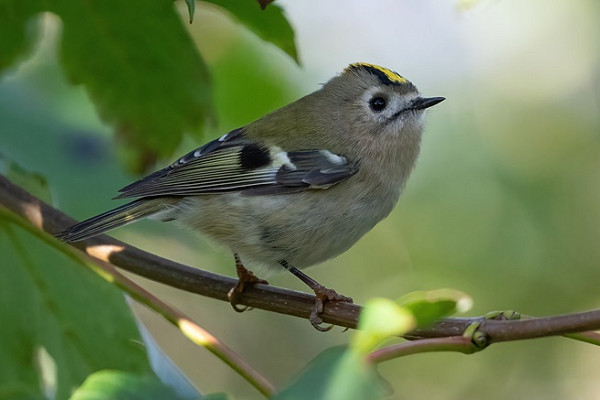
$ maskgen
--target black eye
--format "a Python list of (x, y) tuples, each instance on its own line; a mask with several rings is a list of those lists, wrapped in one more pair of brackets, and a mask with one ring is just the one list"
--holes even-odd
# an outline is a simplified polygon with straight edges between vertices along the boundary
[(386, 107), (387, 103), (386, 99), (378, 96), (379, 97), (373, 97), (369, 102), (370, 108), (374, 111), (379, 112), (383, 110)]

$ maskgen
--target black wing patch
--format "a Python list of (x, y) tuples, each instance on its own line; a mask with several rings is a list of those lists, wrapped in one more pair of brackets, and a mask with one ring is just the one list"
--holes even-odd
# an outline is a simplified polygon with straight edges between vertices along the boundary
[(238, 129), (187, 154), (169, 166), (150, 175), (120, 190), (121, 194), (116, 198), (168, 196), (182, 196), (239, 192), (246, 195), (279, 194), (314, 189), (325, 189), (338, 182), (351, 176), (358, 171), (357, 165), (348, 162), (345, 158), (324, 150), (308, 150), (288, 152), (276, 147), (268, 147), (245, 138), (242, 130)]

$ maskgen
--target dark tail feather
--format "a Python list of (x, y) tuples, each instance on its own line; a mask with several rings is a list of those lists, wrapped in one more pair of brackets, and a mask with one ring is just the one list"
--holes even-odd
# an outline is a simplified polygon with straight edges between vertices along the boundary
[(76, 224), (55, 235), (59, 239), (65, 242), (72, 242), (84, 240), (110, 230), (138, 220), (164, 210), (164, 206), (170, 203), (164, 199), (139, 199), (121, 206)]

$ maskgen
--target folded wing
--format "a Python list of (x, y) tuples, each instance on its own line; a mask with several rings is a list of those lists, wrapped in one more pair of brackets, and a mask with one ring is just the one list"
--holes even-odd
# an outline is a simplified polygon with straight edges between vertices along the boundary
[(244, 137), (242, 129), (231, 132), (187, 154), (171, 165), (148, 176), (120, 190), (121, 194), (116, 198), (170, 196), (183, 196), (239, 192), (246, 195), (259, 195), (285, 193), (314, 189), (325, 189), (355, 174), (358, 170), (356, 163), (351, 163), (344, 157), (323, 149), (286, 151), (276, 146), (267, 146), (253, 141)]

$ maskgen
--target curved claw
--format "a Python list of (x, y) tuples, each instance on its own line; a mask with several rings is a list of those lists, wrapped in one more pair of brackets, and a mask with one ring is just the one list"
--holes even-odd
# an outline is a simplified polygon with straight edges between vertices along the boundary
[(239, 313), (244, 312), (252, 308), (245, 305), (239, 306), (238, 304), (232, 303), (230, 302), (231, 305), (234, 310), (234, 311), (239, 312)]
[(332, 329), (334, 325), (322, 326), (323, 321), (319, 314), (323, 313), (324, 308), (324, 304), (326, 301), (343, 302), (353, 303), (352, 298), (339, 294), (334, 290), (320, 285), (314, 288), (316, 298), (314, 306), (311, 312), (309, 320), (310, 320), (312, 326), (319, 331), (326, 332)]
[(244, 305), (240, 306), (238, 304), (240, 295), (243, 290), (243, 285), (240, 285), (239, 282), (228, 292), (227, 296), (232, 307), (236, 312), (242, 312), (246, 311), (249, 307)]
[(321, 332), (326, 332), (331, 330), (334, 326), (333, 324), (330, 324), (326, 326), (322, 326), (322, 319), (317, 317), (317, 319), (316, 320), (312, 320), (312, 313), (311, 315), (311, 319), (310, 321), (312, 326), (317, 330)]
[(319, 315), (323, 312), (324, 306), (323, 299), (317, 297), (309, 318), (311, 325), (316, 329), (321, 332), (326, 332), (332, 329), (334, 325), (331, 324), (326, 326), (322, 326), (323, 320)]
[(238, 258), (236, 256), (236, 265), (238, 276), (238, 281), (235, 286), (231, 288), (227, 295), (227, 296), (232, 307), (236, 312), (243, 312), (253, 308), (245, 305), (240, 306), (239, 303), (240, 297), (244, 290), (247, 285), (251, 286), (257, 284), (268, 284), (268, 282), (257, 277), (250, 271), (246, 269)]

